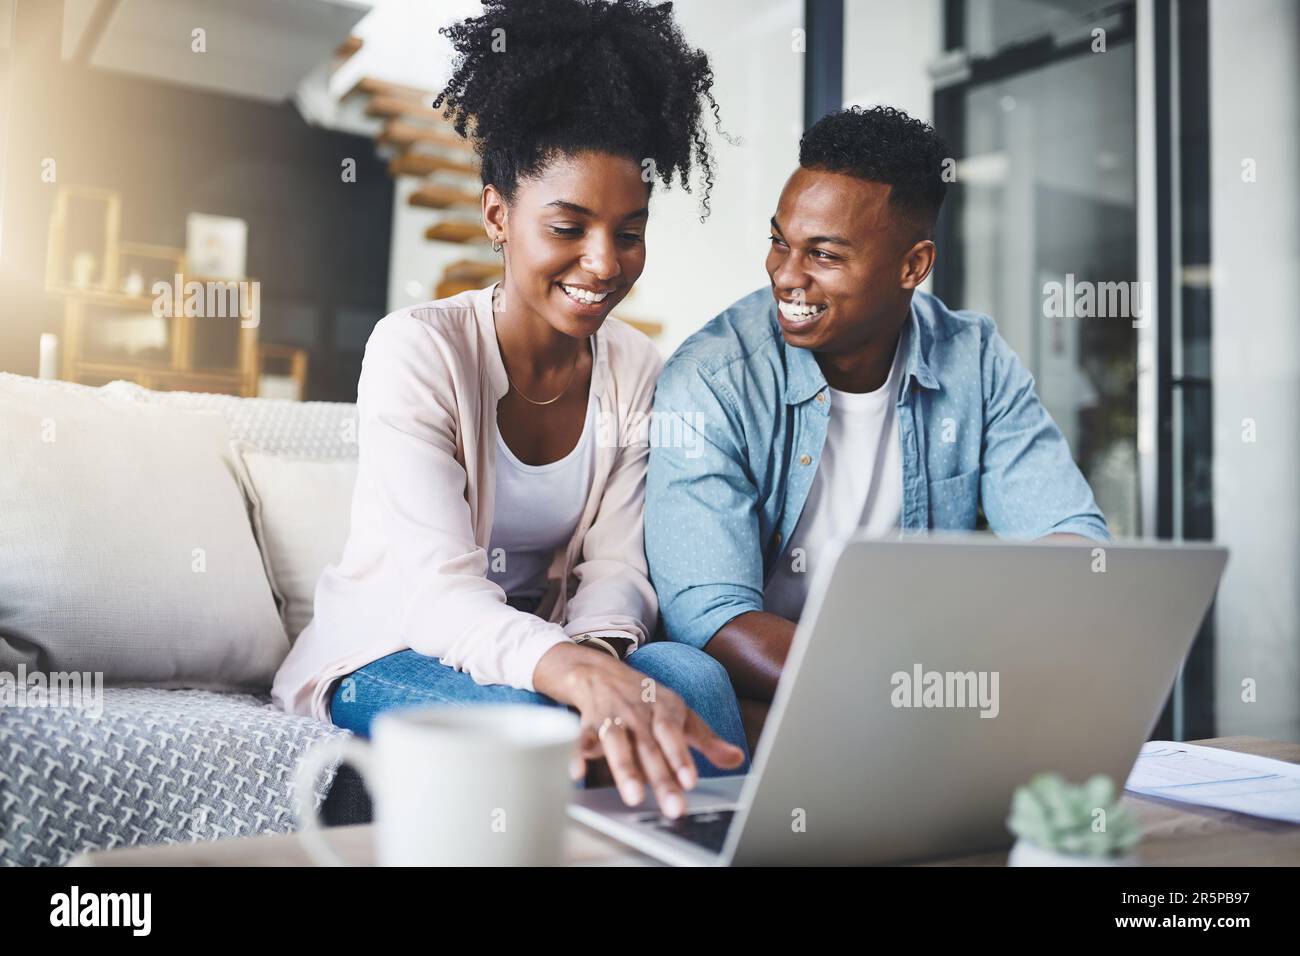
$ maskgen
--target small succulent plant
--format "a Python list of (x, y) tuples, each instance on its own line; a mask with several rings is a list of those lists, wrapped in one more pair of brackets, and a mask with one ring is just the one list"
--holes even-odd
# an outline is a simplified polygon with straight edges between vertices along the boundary
[(1040, 774), (1015, 791), (1007, 824), (1011, 832), (1045, 850), (1067, 855), (1093, 857), (1118, 857), (1127, 854), (1140, 838), (1140, 830), (1132, 813), (1119, 805), (1115, 786), (1108, 776), (1097, 774), (1082, 785), (1070, 785), (1059, 774)]

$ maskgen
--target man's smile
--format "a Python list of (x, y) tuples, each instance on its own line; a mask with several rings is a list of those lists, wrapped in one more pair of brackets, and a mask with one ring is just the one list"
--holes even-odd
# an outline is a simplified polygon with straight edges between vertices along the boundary
[(778, 297), (777, 301), (781, 327), (790, 330), (803, 330), (816, 323), (819, 318), (824, 315), (828, 308), (828, 304), (789, 300)]

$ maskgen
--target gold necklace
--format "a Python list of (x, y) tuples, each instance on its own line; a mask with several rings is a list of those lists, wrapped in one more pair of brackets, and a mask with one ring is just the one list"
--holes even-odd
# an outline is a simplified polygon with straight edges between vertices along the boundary
[(526, 401), (536, 406), (546, 406), (559, 400), (567, 391), (576, 375), (577, 360), (579, 352), (575, 349), (575, 354), (568, 380), (563, 388), (554, 398), (544, 401), (533, 400), (521, 391), (509, 375), (508, 368), (506, 374), (508, 382), (518, 395)]

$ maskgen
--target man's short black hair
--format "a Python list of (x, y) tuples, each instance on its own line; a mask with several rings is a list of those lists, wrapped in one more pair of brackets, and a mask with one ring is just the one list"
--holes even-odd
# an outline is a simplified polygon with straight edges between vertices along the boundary
[(948, 155), (946, 146), (932, 127), (895, 108), (878, 106), (867, 110), (854, 106), (826, 115), (805, 132), (800, 141), (799, 162), (802, 167), (839, 173), (890, 186), (890, 203), (900, 211), (919, 238), (930, 238), (946, 192), (943, 164)]

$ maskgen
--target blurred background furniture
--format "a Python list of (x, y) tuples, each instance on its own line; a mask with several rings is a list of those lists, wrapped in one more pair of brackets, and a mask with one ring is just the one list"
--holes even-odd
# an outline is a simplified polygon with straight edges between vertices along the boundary
[[(77, 185), (59, 186), (49, 224), (46, 292), (63, 300), (60, 379), (96, 386), (121, 378), (151, 389), (225, 393), (252, 397), (259, 393), (257, 280), (247, 277), (217, 279), (189, 274), (183, 249), (121, 240), (122, 198), (115, 190)], [(197, 281), (201, 290), (194, 308), (180, 308), (188, 283)], [(306, 363), (300, 360), (295, 367), (299, 393), (305, 388)], [(157, 283), (164, 283), (169, 291), (160, 294)]]

